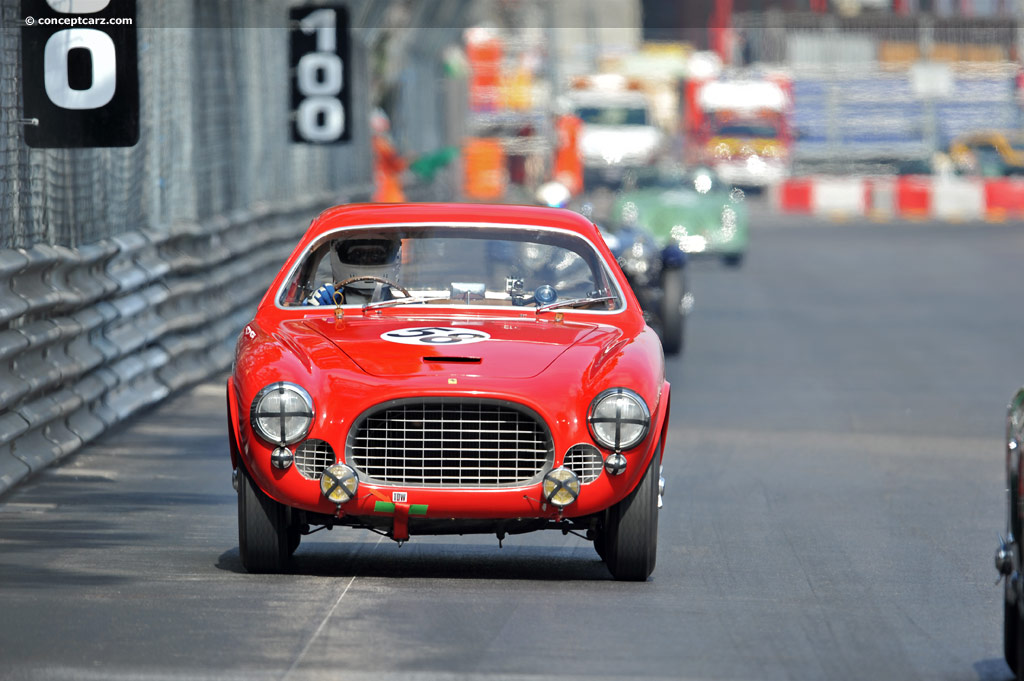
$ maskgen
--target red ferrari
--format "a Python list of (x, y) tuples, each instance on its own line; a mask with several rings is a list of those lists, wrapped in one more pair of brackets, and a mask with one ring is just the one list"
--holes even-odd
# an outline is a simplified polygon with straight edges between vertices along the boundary
[(414, 535), (482, 533), (505, 535), (549, 528), (591, 539), (615, 579), (645, 581), (655, 568), (658, 513), (665, 481), (660, 474), (671, 399), (661, 345), (595, 225), (569, 210), (523, 206), (440, 204), (369, 204), (332, 207), (316, 217), (270, 287), (237, 342), (235, 366), (227, 385), (230, 446), (238, 504), (240, 558), (248, 572), (283, 571), (304, 534), (338, 525), (365, 528), (402, 543)]

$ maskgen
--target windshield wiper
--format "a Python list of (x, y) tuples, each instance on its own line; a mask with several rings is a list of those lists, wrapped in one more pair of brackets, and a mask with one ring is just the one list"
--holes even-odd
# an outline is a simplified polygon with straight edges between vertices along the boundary
[(607, 301), (616, 299), (609, 294), (604, 296), (599, 296), (579, 298), (569, 299), (554, 302), (537, 307), (535, 311), (539, 313), (550, 310), (563, 307), (575, 307), (594, 303)]
[(451, 299), (448, 294), (443, 296), (415, 297), (406, 297), (365, 303), (362, 307), (363, 310), (377, 308), (419, 303), (425, 303), (433, 301)]

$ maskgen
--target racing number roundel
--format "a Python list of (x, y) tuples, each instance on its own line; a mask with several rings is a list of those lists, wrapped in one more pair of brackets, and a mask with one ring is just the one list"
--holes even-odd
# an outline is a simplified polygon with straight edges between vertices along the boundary
[(483, 331), (473, 329), (453, 327), (412, 327), (392, 330), (381, 334), (380, 338), (386, 341), (404, 344), (437, 346), (467, 344), (488, 340), (491, 336)]

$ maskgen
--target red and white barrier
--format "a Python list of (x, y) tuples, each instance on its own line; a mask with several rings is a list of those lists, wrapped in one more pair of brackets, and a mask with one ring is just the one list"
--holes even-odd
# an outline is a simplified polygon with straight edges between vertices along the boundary
[(772, 189), (773, 205), (781, 212), (812, 215), (827, 218), (869, 217), (875, 219), (930, 219), (951, 221), (1000, 220), (1011, 218), (1024, 218), (1024, 178), (982, 178), (951, 176), (911, 176), (894, 177), (834, 176), (818, 176), (789, 178)]

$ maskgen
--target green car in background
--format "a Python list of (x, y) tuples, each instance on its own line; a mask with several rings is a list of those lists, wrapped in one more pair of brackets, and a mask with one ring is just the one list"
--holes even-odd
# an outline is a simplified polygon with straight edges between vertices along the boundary
[(723, 184), (712, 170), (701, 167), (689, 170), (651, 167), (632, 171), (627, 176), (612, 211), (612, 221), (622, 225), (636, 225), (649, 233), (661, 249), (675, 245), (689, 256), (718, 256), (726, 265), (735, 267), (742, 264), (748, 244), (748, 214), (742, 191)]

